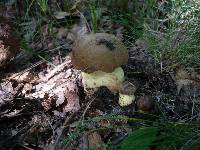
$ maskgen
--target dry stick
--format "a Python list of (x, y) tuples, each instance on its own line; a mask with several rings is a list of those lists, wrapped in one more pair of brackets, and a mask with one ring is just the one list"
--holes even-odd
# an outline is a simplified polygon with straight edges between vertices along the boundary
[(78, 10), (77, 10), (81, 16), (84, 20), (89, 31), (90, 34), (92, 31), (87, 20), (83, 14)]
[[(29, 71), (34, 68), (45, 62), (46, 61), (41, 60), (43, 61), (40, 61), (34, 64), (30, 67), (26, 69), (20, 73), (17, 74), (13, 77), (9, 79), (11, 79), (21, 75), (26, 72)], [(8, 80), (8, 82), (7, 85), (9, 82)]]
[[(28, 68), (26, 69), (22, 72), (18, 74), (17, 74), (12, 78), (14, 78), (21, 75), (26, 72), (29, 71), (38, 66), (45, 62), (48, 62), (46, 60), (42, 59), (42, 60), (34, 64)], [(57, 50), (69, 44), (65, 44), (63, 45), (62, 45), (56, 48), (49, 50), (49, 52), (52, 52)], [(54, 67), (56, 66), (54, 65), (53, 65)], [(39, 57), (41, 58), (40, 55)], [(51, 65), (52, 65), (52, 64), (51, 63)]]
[(22, 147), (28, 150), (34, 150), (34, 149), (27, 147), (29, 146), (21, 145)]
[(61, 64), (57, 66), (49, 73), (48, 72), (48, 76), (47, 74), (43, 79), (42, 78), (43, 82), (46, 82), (54, 76), (59, 72), (60, 72), (70, 65), (70, 61), (68, 60), (67, 60)]

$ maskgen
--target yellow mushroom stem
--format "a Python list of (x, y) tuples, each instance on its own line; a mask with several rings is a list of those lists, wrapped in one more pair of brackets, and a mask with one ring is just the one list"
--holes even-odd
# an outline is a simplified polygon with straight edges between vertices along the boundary
[[(124, 83), (124, 72), (122, 68), (121, 67), (117, 67), (112, 73), (108, 73), (101, 71), (96, 71), (92, 73), (88, 73), (82, 72), (82, 81), (84, 89), (85, 90), (87, 91), (87, 89), (94, 89), (94, 91), (98, 88), (103, 86), (107, 87), (110, 91), (115, 92), (113, 93), (119, 92), (120, 86), (121, 88), (123, 81)], [(132, 93), (131, 95), (119, 93), (119, 105), (123, 107), (124, 106), (126, 106), (130, 104), (135, 100), (135, 97)]]
[(103, 86), (107, 87), (110, 91), (114, 92), (118, 92), (119, 88), (119, 87), (124, 80), (124, 73), (122, 68), (121, 67), (117, 67), (112, 73), (108, 73), (101, 71), (96, 71), (92, 73), (88, 73), (82, 72), (82, 80), (83, 86), (85, 90), (90, 89), (95, 89), (100, 87)]
[(135, 99), (135, 96), (133, 95), (128, 95), (120, 93), (119, 94), (119, 102), (118, 100), (119, 105), (123, 107), (126, 106), (130, 105)]

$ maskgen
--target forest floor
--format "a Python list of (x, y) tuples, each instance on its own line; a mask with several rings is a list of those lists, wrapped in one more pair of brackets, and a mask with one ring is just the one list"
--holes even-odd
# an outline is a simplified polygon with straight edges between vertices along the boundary
[[(136, 39), (127, 45), (129, 53), (129, 59), (127, 64), (122, 67), (124, 71), (126, 80), (135, 85), (137, 89), (135, 94), (136, 99), (131, 105), (124, 107), (120, 107), (118, 103), (118, 94), (114, 94), (105, 87), (101, 87), (95, 93), (91, 94), (84, 91), (81, 80), (81, 72), (72, 66), (70, 54), (74, 42), (78, 36), (90, 33), (88, 26), (91, 21), (85, 21), (83, 14), (79, 12), (75, 12), (71, 14), (63, 14), (60, 12), (54, 16), (57, 22), (61, 22), (58, 27), (51, 25), (48, 21), (43, 23), (33, 41), (28, 45), (20, 39), (20, 49), (12, 60), (0, 68), (0, 150), (14, 149), (22, 149), (26, 150), (39, 149), (46, 149), (50, 150), (63, 149), (91, 149), (89, 148), (104, 149), (108, 148), (115, 149), (120, 149), (120, 144), (123, 140), (130, 133), (141, 127), (148, 127), (153, 131), (152, 127), (159, 129), (149, 136), (162, 135), (156, 140), (161, 143), (164, 141), (175, 144), (173, 140), (183, 133), (183, 136), (195, 128), (195, 135), (199, 135), (200, 107), (200, 69), (198, 65), (191, 67), (180, 65), (173, 70), (163, 69), (162, 64), (169, 64), (168, 60), (164, 60), (160, 63), (156, 62), (155, 58), (149, 50), (150, 45), (143, 39)], [(126, 44), (126, 38), (125, 34), (127, 30), (125, 26), (106, 20), (106, 15), (99, 26), (99, 32), (107, 32), (115, 35)], [(194, 136), (194, 134), (188, 134), (188, 138), (184, 137), (182, 141), (175, 146), (181, 147), (185, 141), (192, 145), (197, 142), (199, 137), (195, 137), (195, 142), (191, 144), (190, 141)], [(62, 23), (64, 19), (71, 19), (75, 22), (67, 29)], [(37, 25), (37, 20), (30, 20), (29, 23), (32, 29)], [(153, 150), (155, 145), (147, 142)], [(164, 137), (162, 133), (170, 133)]]

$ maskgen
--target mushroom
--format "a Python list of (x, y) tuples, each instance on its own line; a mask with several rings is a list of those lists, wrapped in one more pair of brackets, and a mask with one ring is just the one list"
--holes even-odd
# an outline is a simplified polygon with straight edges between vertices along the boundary
[(150, 112), (152, 109), (153, 108), (153, 104), (152, 97), (148, 95), (146, 95), (139, 97), (139, 98), (136, 102), (137, 107), (139, 111), (144, 112)]
[[(85, 90), (90, 89), (94, 89), (94, 91), (98, 88), (102, 86), (106, 86), (109, 90), (115, 93), (118, 92), (124, 81), (124, 74), (123, 70), (120, 66), (126, 64), (128, 60), (128, 51), (121, 41), (118, 39), (113, 35), (105, 33), (91, 33), (93, 34), (86, 35), (78, 39), (75, 43), (75, 45), (72, 50), (72, 63), (75, 68), (81, 70), (82, 72), (82, 80), (83, 86)], [(131, 98), (133, 98), (132, 95)]]
[(135, 100), (135, 96), (134, 94), (136, 90), (136, 89), (135, 85), (127, 81), (126, 81), (122, 83), (119, 89), (119, 102), (120, 106), (126, 106), (130, 104)]

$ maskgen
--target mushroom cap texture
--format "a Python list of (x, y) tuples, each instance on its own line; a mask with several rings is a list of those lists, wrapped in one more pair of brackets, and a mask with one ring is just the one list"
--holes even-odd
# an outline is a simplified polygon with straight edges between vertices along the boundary
[(128, 59), (128, 51), (121, 41), (118, 39), (113, 35), (105, 33), (94, 33), (87, 35), (80, 38), (76, 41), (74, 46), (72, 50), (72, 63), (76, 69), (82, 70), (83, 71), (89, 73), (100, 70), (104, 72), (110, 72), (114, 71), (114, 69), (122, 65), (127, 63)]

